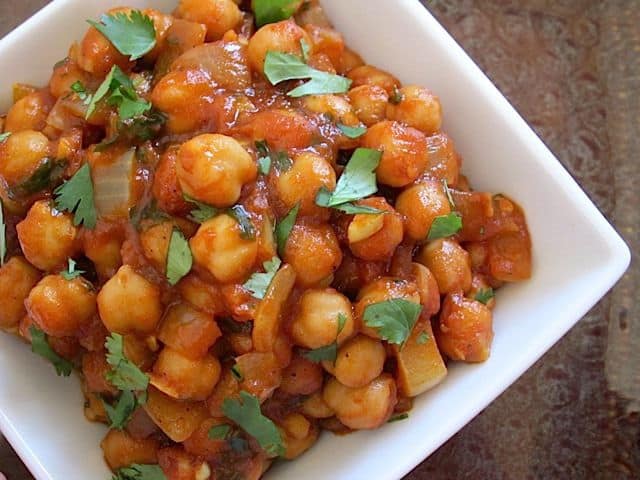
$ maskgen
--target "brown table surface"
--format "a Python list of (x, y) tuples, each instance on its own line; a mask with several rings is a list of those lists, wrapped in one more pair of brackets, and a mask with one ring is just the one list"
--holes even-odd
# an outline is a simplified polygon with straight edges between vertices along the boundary
[[(640, 246), (640, 0), (435, 0), (423, 1), (522, 114), (625, 238), (635, 256)], [(640, 306), (636, 300), (640, 282), (640, 267), (634, 255), (631, 268), (620, 283), (595, 308), (513, 386), (405, 479), (639, 479), (640, 471)], [(48, 0), (0, 0), (0, 36), (4, 35)], [(11, 480), (26, 480), (32, 478), (5, 440), (0, 439), (0, 469)]]

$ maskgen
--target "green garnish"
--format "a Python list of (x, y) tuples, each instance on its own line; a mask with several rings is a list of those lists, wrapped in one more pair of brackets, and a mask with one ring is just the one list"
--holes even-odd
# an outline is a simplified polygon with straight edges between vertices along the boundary
[(426, 343), (429, 339), (429, 336), (427, 332), (423, 331), (417, 336), (416, 343), (420, 345), (422, 345)]
[(210, 428), (208, 432), (208, 438), (212, 440), (226, 440), (228, 436), (231, 431), (231, 426), (224, 424), (216, 425)]
[(490, 287), (486, 287), (488, 288), (483, 288), (478, 291), (475, 296), (474, 299), (486, 305), (495, 295), (494, 290)]
[(231, 372), (234, 378), (239, 381), (242, 381), (243, 379), (244, 378), (242, 373), (237, 365), (233, 365), (231, 368)]
[(68, 265), (67, 270), (60, 272), (60, 275), (66, 280), (70, 281), (82, 275), (86, 271), (80, 270), (76, 270), (76, 263), (73, 259), (69, 258), (68, 261)]
[(271, 158), (269, 157), (261, 157), (257, 159), (258, 167), (259, 172), (263, 175), (268, 175), (271, 167)]
[(175, 285), (182, 278), (189, 273), (193, 264), (193, 259), (189, 244), (180, 230), (174, 227), (171, 236), (168, 250), (166, 267), (167, 279), (170, 285)]
[(13, 198), (24, 198), (51, 187), (59, 183), (62, 179), (67, 163), (65, 160), (56, 160), (49, 157), (45, 157), (33, 173), (29, 177), (10, 189), (9, 195)]
[(69, 212), (74, 213), (74, 225), (78, 225), (82, 223), (87, 229), (94, 229), (97, 222), (97, 214), (94, 199), (93, 186), (89, 164), (85, 163), (76, 173), (72, 178), (65, 182), (54, 190), (55, 201), (54, 201), (56, 209)]
[(398, 421), (404, 420), (409, 418), (409, 414), (407, 413), (401, 413), (403, 414), (399, 414), (390, 418), (387, 423), (392, 423)]
[(269, 260), (264, 262), (263, 265), (265, 273), (253, 273), (243, 286), (251, 292), (252, 296), (258, 299), (263, 299), (270, 284), (279, 268), (280, 268), (281, 262), (280, 258), (275, 256)]
[(299, 97), (307, 95), (338, 93), (344, 93), (348, 91), (351, 84), (351, 80), (347, 78), (315, 69), (309, 66), (300, 58), (294, 55), (280, 52), (268, 51), (264, 63), (264, 71), (265, 75), (272, 85), (288, 80), (301, 79), (309, 79), (309, 81), (289, 91), (287, 95), (293, 97)]
[(120, 120), (125, 120), (133, 118), (143, 114), (151, 109), (152, 104), (139, 97), (131, 80), (117, 65), (114, 65), (102, 83), (91, 98), (85, 116), (87, 120), (94, 112), (98, 102), (106, 98), (108, 104), (117, 107)]
[(245, 391), (241, 391), (239, 400), (226, 398), (222, 406), (222, 410), (226, 417), (238, 424), (245, 432), (255, 438), (264, 451), (271, 456), (279, 456), (285, 453), (285, 449), (282, 438), (278, 429), (272, 420), (262, 414), (259, 400), (254, 396)]
[(310, 52), (310, 47), (309, 45), (303, 37), (301, 40), (300, 38), (300, 44), (302, 55), (302, 60), (306, 63), (307, 63), (309, 58)]
[(395, 105), (399, 104), (403, 99), (403, 96), (397, 86), (394, 86), (391, 96), (389, 98), (389, 102)]
[(128, 423), (133, 413), (140, 404), (134, 393), (130, 390), (123, 390), (114, 406), (103, 399), (101, 399), (110, 423), (110, 428), (120, 429), (124, 429)]
[(195, 204), (197, 208), (190, 211), (189, 218), (194, 221), (198, 223), (203, 223), (219, 214), (219, 210), (216, 208), (207, 204), (201, 202), (186, 194), (183, 194), (183, 197), (187, 202)]
[(259, 27), (269, 23), (275, 23), (286, 19), (290, 17), (295, 13), (299, 0), (252, 0), (251, 5), (255, 18), (256, 25)]
[(12, 133), (10, 132), (5, 132), (0, 134), (0, 143), (4, 142)]
[(130, 56), (130, 60), (137, 60), (153, 49), (156, 44), (156, 33), (153, 21), (149, 16), (145, 15), (139, 10), (133, 10), (128, 14), (124, 12), (118, 12), (110, 14), (103, 14), (100, 18), (100, 22), (88, 20), (86, 21), (103, 34), (114, 46), (118, 51), (124, 55)]
[(0, 266), (4, 265), (7, 250), (6, 237), (6, 225), (4, 221), (3, 203), (0, 197)]
[(331, 344), (314, 349), (301, 352), (301, 355), (305, 358), (315, 363), (318, 363), (324, 361), (330, 361), (335, 363), (337, 356), (338, 344), (337, 340), (345, 325), (348, 318), (342, 313), (338, 313), (338, 328), (336, 338)]
[(167, 478), (159, 465), (130, 464), (132, 465), (118, 469), (117, 471), (111, 480), (167, 480)]
[(462, 227), (462, 218), (460, 214), (456, 212), (452, 212), (448, 214), (435, 217), (428, 233), (427, 240), (430, 241), (455, 235)]
[(348, 126), (337, 122), (337, 126), (342, 132), (345, 136), (351, 139), (355, 139), (365, 134), (367, 130), (366, 126)]
[(83, 84), (78, 80), (73, 83), (70, 88), (74, 92), (78, 95), (78, 98), (83, 101), (84, 104), (87, 105), (91, 102), (91, 95), (87, 93), (85, 88)]
[(68, 377), (73, 369), (73, 364), (56, 353), (49, 345), (47, 335), (41, 330), (34, 325), (30, 325), (29, 330), (31, 337), (31, 347), (33, 352), (50, 361), (55, 368), (57, 375)]
[(235, 205), (227, 210), (226, 213), (233, 218), (234, 218), (239, 225), (241, 233), (240, 234), (241, 238), (247, 240), (251, 240), (255, 239), (255, 228), (248, 213), (245, 208), (241, 205)]
[(300, 207), (300, 203), (296, 204), (276, 226), (275, 232), (279, 255), (283, 256), (288, 238), (295, 224)]
[(127, 359), (124, 353), (123, 335), (112, 333), (106, 338), (105, 345), (107, 352), (106, 359), (108, 364), (112, 367), (112, 370), (106, 374), (106, 379), (119, 390), (146, 391), (149, 383), (149, 377), (137, 367), (134, 363)]
[(257, 150), (260, 155), (257, 161), (261, 173), (267, 175), (270, 171), (272, 164), (278, 172), (286, 172), (292, 167), (293, 162), (285, 151), (274, 151), (270, 149), (266, 141), (262, 140), (263, 141), (256, 141), (255, 144)]
[(365, 308), (363, 316), (364, 323), (368, 326), (376, 329), (381, 337), (391, 343), (402, 345), (409, 336), (422, 310), (422, 305), (402, 299), (391, 299), (385, 301), (369, 305)]

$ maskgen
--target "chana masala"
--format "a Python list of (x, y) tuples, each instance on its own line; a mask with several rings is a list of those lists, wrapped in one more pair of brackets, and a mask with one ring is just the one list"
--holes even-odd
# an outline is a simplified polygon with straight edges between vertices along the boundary
[(410, 418), (412, 398), (439, 384), (447, 375), (447, 361), (481, 362), (489, 358), (495, 290), (506, 283), (524, 280), (531, 275), (531, 243), (522, 209), (505, 195), (472, 191), (451, 138), (441, 130), (442, 110), (438, 97), (424, 86), (402, 85), (394, 75), (365, 63), (332, 27), (316, 1), (181, 0), (173, 13), (117, 8), (89, 21), (87, 33), (54, 68), (47, 87), (15, 84), (13, 105), (0, 120), (0, 261), (0, 328), (25, 340), (63, 376), (78, 372), (85, 400), (85, 417), (110, 427), (100, 446), (116, 480), (258, 480), (277, 458), (294, 459), (312, 446), (323, 429), (338, 433), (382, 427), (386, 422)]

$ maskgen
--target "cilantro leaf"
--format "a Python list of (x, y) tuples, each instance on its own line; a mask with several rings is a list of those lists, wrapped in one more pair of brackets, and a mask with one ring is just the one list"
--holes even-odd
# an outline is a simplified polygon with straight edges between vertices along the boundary
[(94, 199), (94, 193), (89, 164), (85, 163), (76, 173), (71, 179), (65, 182), (54, 190), (55, 201), (55, 207), (59, 210), (74, 213), (74, 225), (78, 225), (82, 223), (87, 229), (94, 229), (97, 221), (97, 214)]
[(474, 299), (486, 305), (495, 295), (494, 290), (490, 287), (486, 287), (488, 288), (483, 288), (478, 291), (475, 296)]
[(299, 3), (299, 0), (252, 0), (251, 5), (255, 18), (256, 25), (260, 27), (268, 23), (275, 23), (286, 19), (292, 16), (295, 12)]
[(65, 160), (57, 160), (49, 157), (44, 157), (37, 168), (29, 177), (10, 189), (10, 197), (15, 198), (24, 198), (58, 184), (62, 179), (67, 163)]
[(76, 270), (76, 263), (73, 259), (69, 258), (68, 261), (68, 265), (67, 270), (61, 272), (60, 275), (66, 280), (70, 281), (82, 275), (86, 271), (80, 270)]
[(300, 207), (299, 203), (294, 206), (276, 226), (275, 232), (279, 255), (283, 256), (288, 238), (295, 224)]
[(123, 335), (112, 333), (106, 338), (105, 345), (108, 353), (106, 357), (107, 363), (113, 368), (106, 376), (107, 380), (117, 388), (121, 390), (146, 391), (149, 383), (149, 379), (147, 375), (139, 369), (136, 365), (126, 358), (124, 351)]
[(201, 202), (186, 194), (183, 194), (183, 197), (187, 202), (195, 204), (197, 208), (190, 211), (189, 218), (198, 223), (203, 223), (219, 214), (219, 210), (216, 208), (207, 204)]
[(170, 240), (166, 264), (167, 278), (170, 285), (175, 285), (182, 278), (189, 273), (193, 264), (193, 257), (188, 243), (183, 234), (179, 229), (174, 227)]
[(125, 428), (133, 413), (139, 405), (138, 401), (134, 393), (130, 390), (123, 390), (120, 395), (114, 407), (103, 399), (102, 401), (110, 423), (110, 428), (121, 429)]
[(341, 335), (340, 334), (343, 330), (345, 326), (347, 321), (347, 317), (343, 313), (339, 313), (338, 316), (338, 330), (337, 335)]
[(237, 364), (236, 364), (232, 366), (230, 370), (234, 378), (239, 381), (242, 381), (244, 377)]
[(310, 46), (307, 41), (303, 38), (300, 39), (300, 44), (302, 56), (302, 59), (305, 63), (308, 62), (309, 57), (310, 53)]
[(456, 212), (452, 212), (448, 214), (435, 217), (428, 233), (427, 240), (429, 241), (454, 235), (462, 228), (462, 218), (460, 214)]
[(255, 144), (257, 150), (260, 155), (258, 159), (258, 163), (260, 170), (264, 175), (268, 174), (272, 166), (274, 166), (278, 172), (286, 172), (292, 167), (293, 162), (285, 151), (274, 151), (270, 149), (266, 141), (262, 140), (263, 141), (256, 141)]
[(311, 362), (318, 363), (324, 361), (328, 361), (335, 362), (337, 355), (337, 351), (338, 345), (335, 341), (330, 344), (325, 346), (314, 349), (301, 352), (301, 356), (311, 361)]
[(85, 116), (87, 120), (94, 112), (98, 102), (106, 98), (109, 105), (118, 107), (118, 113), (120, 120), (127, 120), (143, 114), (151, 109), (152, 104), (143, 99), (138, 96), (132, 81), (117, 65), (114, 65), (102, 83), (91, 98)]
[(210, 428), (208, 432), (208, 438), (214, 440), (226, 440), (228, 436), (231, 431), (231, 427), (226, 424), (219, 424), (221, 425), (216, 425)]
[(91, 95), (87, 93), (87, 92), (83, 84), (78, 80), (71, 85), (71, 90), (77, 94), (78, 98), (83, 101), (84, 104), (87, 105), (91, 102)]
[(73, 364), (56, 353), (49, 345), (47, 335), (41, 330), (34, 325), (30, 325), (29, 330), (31, 337), (31, 347), (33, 352), (50, 361), (54, 365), (57, 375), (68, 377), (73, 369)]
[(426, 343), (429, 339), (429, 336), (427, 332), (423, 331), (417, 336), (416, 343), (420, 345), (422, 345)]
[(110, 14), (105, 14), (100, 17), (100, 22), (88, 20), (88, 22), (108, 39), (121, 54), (129, 56), (131, 60), (137, 60), (153, 49), (156, 44), (156, 33), (153, 21), (150, 17), (145, 15), (140, 10), (133, 10), (128, 14), (124, 12), (117, 12)]
[(397, 86), (394, 86), (392, 93), (389, 98), (389, 102), (392, 104), (396, 105), (400, 103), (404, 98), (404, 97), (402, 93)]
[(365, 134), (367, 130), (366, 126), (349, 126), (339, 123), (338, 122), (337, 126), (342, 132), (345, 136), (351, 139), (355, 139), (360, 137)]
[(241, 205), (235, 205), (227, 210), (226, 213), (236, 220), (239, 225), (241, 232), (240, 236), (244, 239), (249, 240), (253, 240), (255, 237), (255, 228), (248, 213), (245, 208)]
[(119, 468), (111, 480), (167, 480), (167, 478), (159, 465), (132, 464), (127, 467)]
[(270, 171), (271, 165), (272, 162), (270, 157), (261, 157), (257, 159), (257, 160), (259, 172), (263, 175), (268, 175)]
[(401, 413), (403, 414), (399, 414), (392, 417), (386, 422), (388, 423), (392, 423), (398, 421), (404, 420), (409, 418), (409, 414), (407, 413)]
[(282, 438), (278, 429), (272, 420), (262, 414), (259, 401), (256, 397), (244, 391), (240, 391), (240, 400), (226, 398), (222, 406), (222, 410), (226, 417), (230, 419), (240, 426), (243, 430), (256, 439), (262, 448), (269, 456), (278, 456), (284, 454), (285, 450)]
[[(366, 205), (358, 205), (352, 202), (347, 202), (330, 207), (348, 214), (386, 214), (386, 211), (377, 209)], [(322, 206), (328, 206), (331, 196), (331, 192), (324, 187), (321, 187), (316, 196), (316, 204)]]
[(347, 78), (315, 69), (309, 66), (301, 59), (294, 55), (280, 52), (268, 51), (264, 63), (264, 74), (273, 86), (283, 81), (298, 79), (309, 79), (309, 81), (289, 91), (287, 95), (293, 97), (299, 97), (307, 95), (337, 93), (344, 93), (348, 91), (351, 84), (351, 80)]
[(5, 132), (0, 134), (0, 143), (4, 142), (11, 134), (13, 132)]
[(392, 299), (369, 305), (364, 310), (363, 318), (366, 325), (373, 328), (376, 328), (381, 337), (391, 343), (400, 345), (404, 343), (409, 336), (419, 316), (422, 309), (422, 305), (402, 299)]
[(7, 250), (6, 233), (6, 225), (4, 221), (3, 203), (0, 197), (0, 266), (4, 265)]
[(243, 286), (250, 291), (255, 298), (262, 299), (264, 296), (272, 280), (281, 265), (281, 259), (275, 256), (273, 258), (262, 263), (266, 273), (253, 273)]

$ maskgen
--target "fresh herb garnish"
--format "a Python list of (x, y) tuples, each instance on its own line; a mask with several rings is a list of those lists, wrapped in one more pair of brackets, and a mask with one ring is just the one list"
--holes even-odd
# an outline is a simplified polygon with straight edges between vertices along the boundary
[(310, 52), (310, 46), (303, 37), (301, 40), (300, 38), (300, 44), (302, 56), (302, 60), (306, 63), (307, 63), (309, 58)]
[(271, 165), (271, 158), (269, 157), (261, 157), (257, 159), (259, 173), (263, 175), (268, 175), (270, 171)]
[(125, 428), (134, 412), (140, 404), (133, 391), (129, 390), (123, 390), (120, 395), (115, 405), (112, 405), (103, 399), (102, 400), (106, 413), (110, 423), (110, 428), (121, 429)]
[(182, 278), (189, 273), (193, 264), (193, 257), (188, 243), (183, 234), (179, 229), (174, 227), (171, 236), (168, 250), (166, 267), (167, 279), (170, 285), (175, 285)]
[(236, 363), (236, 365), (231, 366), (231, 373), (236, 380), (241, 381), (244, 379), (243, 375)]
[(4, 221), (4, 216), (3, 203), (0, 197), (0, 266), (4, 266), (7, 249), (6, 238), (6, 225)]
[(427, 240), (430, 241), (455, 235), (462, 227), (462, 218), (460, 214), (456, 212), (452, 212), (448, 214), (435, 217), (428, 233)]
[(69, 258), (68, 261), (68, 268), (64, 271), (60, 272), (60, 275), (66, 280), (70, 281), (82, 275), (86, 271), (80, 270), (76, 270), (76, 263), (73, 259)]
[(478, 301), (486, 305), (495, 295), (494, 290), (490, 287), (486, 287), (488, 288), (483, 288), (479, 290), (476, 294), (474, 298)]
[(360, 137), (365, 134), (367, 130), (366, 126), (348, 126), (337, 122), (337, 126), (342, 132), (345, 136), (351, 139), (355, 139)]
[(416, 340), (416, 343), (420, 345), (422, 345), (426, 343), (429, 339), (429, 336), (427, 332), (423, 331), (421, 331)]
[(94, 147), (94, 151), (102, 152), (112, 145), (119, 141), (132, 142), (152, 140), (158, 136), (163, 126), (166, 122), (167, 118), (164, 114), (152, 108), (148, 111), (133, 118), (128, 118), (124, 120), (118, 119), (115, 133), (110, 137), (105, 139)]
[(94, 229), (97, 222), (97, 214), (94, 199), (93, 186), (89, 164), (85, 163), (76, 173), (72, 178), (65, 182), (54, 190), (55, 201), (54, 201), (56, 209), (63, 211), (67, 211), (74, 214), (74, 225), (78, 225), (82, 223), (87, 229)]
[(189, 218), (194, 221), (198, 223), (203, 223), (219, 214), (219, 210), (214, 207), (199, 201), (190, 196), (186, 194), (183, 195), (184, 200), (197, 206), (197, 208), (190, 211)]
[(72, 91), (76, 93), (79, 99), (82, 100), (85, 105), (88, 105), (91, 101), (91, 95), (87, 93), (85, 88), (83, 84), (77, 79), (70, 87)]
[(103, 34), (114, 46), (118, 51), (124, 55), (130, 56), (130, 60), (137, 60), (153, 49), (156, 44), (156, 33), (153, 21), (149, 16), (145, 15), (139, 10), (133, 10), (128, 14), (124, 12), (117, 12), (110, 14), (103, 14), (100, 18), (100, 22), (88, 20), (86, 21)]
[(255, 18), (256, 25), (259, 27), (269, 23), (275, 23), (286, 19), (292, 16), (295, 12), (298, 4), (298, 0), (252, 0), (251, 5)]
[(419, 304), (402, 299), (391, 299), (385, 301), (369, 305), (364, 310), (363, 318), (366, 325), (377, 330), (382, 339), (386, 340), (391, 343), (402, 345), (409, 336), (420, 314), (423, 307)]
[(252, 296), (258, 299), (263, 299), (270, 284), (273, 278), (280, 267), (281, 263), (281, 259), (275, 256), (269, 260), (264, 262), (263, 267), (266, 273), (261, 273), (257, 272), (252, 274), (248, 280), (244, 283), (243, 287), (251, 292)]
[(123, 335), (112, 333), (106, 338), (105, 345), (107, 352), (106, 359), (108, 364), (112, 367), (112, 370), (106, 374), (106, 379), (119, 390), (146, 391), (149, 383), (149, 377), (137, 367), (134, 363), (127, 359), (124, 353)]
[(65, 160), (57, 160), (49, 157), (45, 157), (33, 173), (29, 177), (10, 189), (9, 194), (11, 198), (24, 198), (51, 187), (58, 184), (62, 179), (67, 163)]
[(12, 133), (10, 132), (3, 132), (5, 133), (0, 133), (0, 143), (4, 142)]
[(73, 364), (56, 353), (49, 345), (47, 335), (33, 324), (29, 328), (31, 339), (31, 347), (33, 352), (50, 361), (55, 368), (57, 375), (68, 377), (73, 369)]
[(266, 141), (262, 140), (263, 141), (256, 141), (255, 144), (257, 150), (260, 156), (257, 161), (259, 166), (260, 172), (265, 175), (269, 173), (272, 165), (279, 172), (286, 172), (292, 167), (293, 162), (285, 151), (274, 151), (270, 149)]
[(387, 423), (392, 423), (398, 421), (404, 420), (409, 418), (409, 414), (407, 413), (403, 413), (394, 416), (389, 419)]
[(111, 480), (167, 480), (167, 478), (159, 465), (132, 464), (129, 466), (118, 469), (117, 471)]
[(210, 428), (208, 432), (208, 438), (212, 440), (227, 440), (228, 436), (231, 431), (230, 425), (224, 424), (219, 424), (221, 425), (216, 425)]
[(396, 105), (400, 103), (403, 99), (403, 96), (401, 92), (398, 88), (397, 86), (394, 86), (392, 93), (389, 98), (389, 102), (392, 104)]
[(131, 80), (117, 65), (114, 65), (89, 102), (85, 118), (89, 119), (94, 112), (98, 102), (106, 98), (108, 104), (117, 107), (120, 120), (125, 120), (133, 118), (143, 114), (151, 109), (152, 104), (139, 97)]
[(338, 337), (344, 328), (347, 318), (343, 313), (338, 313), (338, 328), (336, 338), (331, 344), (314, 349), (301, 352), (301, 355), (305, 358), (315, 363), (318, 363), (324, 361), (328, 361), (335, 362), (337, 357), (338, 345)]
[(276, 226), (275, 232), (279, 256), (283, 256), (288, 238), (295, 224), (300, 207), (300, 203), (296, 204)]
[(241, 205), (235, 205), (227, 210), (226, 213), (234, 219), (239, 224), (240, 230), (240, 237), (246, 240), (251, 240), (255, 239), (255, 228), (248, 213), (245, 208)]
[(282, 438), (278, 429), (272, 420), (262, 414), (259, 400), (254, 396), (245, 391), (240, 391), (240, 399), (225, 399), (222, 406), (222, 410), (226, 417), (238, 424), (243, 430), (256, 439), (264, 451), (271, 456), (278, 456), (284, 454), (285, 449)]
[(287, 95), (293, 97), (299, 97), (307, 95), (338, 93), (344, 93), (348, 91), (351, 84), (351, 80), (347, 78), (315, 69), (309, 66), (300, 58), (294, 55), (280, 52), (268, 51), (265, 59), (264, 68), (265, 75), (272, 85), (288, 80), (301, 79), (309, 79), (309, 81), (289, 91)]

